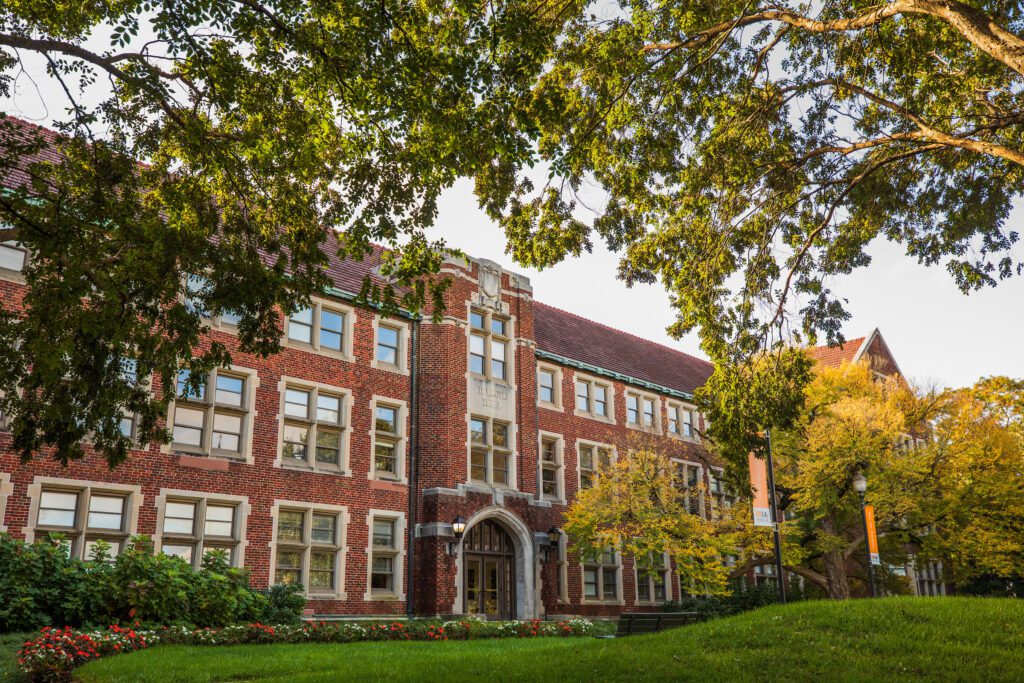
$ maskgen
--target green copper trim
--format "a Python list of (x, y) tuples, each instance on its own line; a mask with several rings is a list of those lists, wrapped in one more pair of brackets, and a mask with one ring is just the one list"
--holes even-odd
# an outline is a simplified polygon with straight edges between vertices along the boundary
[(572, 359), (550, 352), (537, 349), (535, 355), (540, 358), (585, 371), (595, 375), (606, 377), (651, 390), (666, 395), (688, 400), (693, 400), (693, 394), (643, 380), (621, 373), (592, 365), (584, 362)]

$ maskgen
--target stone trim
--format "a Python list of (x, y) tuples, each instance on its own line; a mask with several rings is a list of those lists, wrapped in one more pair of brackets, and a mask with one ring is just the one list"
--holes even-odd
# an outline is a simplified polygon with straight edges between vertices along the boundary
[[(405, 568), (407, 524), (404, 512), (388, 510), (371, 509), (367, 511), (366, 522), (368, 530), (366, 554), (366, 590), (362, 598), (366, 601), (404, 601), (406, 597), (405, 584)], [(374, 594), (371, 588), (373, 547), (373, 525), (375, 518), (393, 520), (396, 545), (393, 556), (394, 560), (393, 566), (394, 570), (393, 577), (396, 592), (388, 594)]]
[[(351, 476), (351, 454), (352, 412), (353, 396), (351, 390), (335, 385), (307, 380), (282, 374), (278, 382), (278, 412), (276, 416), (277, 434), (276, 453), (273, 466), (290, 471), (311, 472), (341, 476)], [(313, 389), (342, 397), (341, 433), (341, 457), (338, 469), (313, 465), (306, 467), (291, 463), (284, 464), (283, 459), (284, 430), (286, 418), (284, 409), (287, 386), (304, 389)], [(310, 409), (315, 414), (316, 406), (311, 404)], [(315, 452), (315, 443), (311, 443)], [(312, 461), (315, 463), (315, 453)]]
[(331, 593), (309, 592), (309, 553), (312, 542), (305, 542), (305, 558), (303, 566), (303, 581), (307, 599), (324, 600), (348, 600), (346, 589), (346, 563), (348, 551), (347, 540), (347, 532), (350, 519), (347, 506), (330, 505), (301, 501), (275, 499), (270, 509), (271, 529), (270, 540), (268, 544), (269, 558), (268, 587), (273, 585), (277, 567), (277, 534), (279, 514), (282, 508), (302, 510), (307, 514), (307, 530), (311, 523), (311, 515), (317, 512), (336, 513), (340, 528), (338, 530), (338, 546), (324, 546), (333, 547), (337, 553), (336, 580), (336, 590)]
[[(235, 506), (237, 516), (235, 520), (237, 541), (236, 550), (232, 559), (232, 566), (244, 567), (245, 551), (249, 544), (247, 533), (248, 519), (251, 509), (248, 496), (243, 496), (178, 489), (161, 488), (159, 494), (154, 500), (154, 505), (157, 511), (156, 524), (153, 540), (154, 549), (158, 551), (162, 548), (164, 522), (168, 497), (174, 502), (181, 501), (204, 503), (196, 508), (196, 524), (204, 523), (205, 519), (198, 519), (200, 509), (205, 510), (205, 504), (229, 503)], [(199, 536), (199, 545), (205, 539)]]
[[(562, 505), (566, 505), (565, 458), (565, 441), (563, 435), (557, 433), (539, 430), (537, 437), (538, 454), (537, 459), (537, 488), (538, 498), (547, 502)], [(558, 464), (557, 475), (557, 487), (560, 495), (552, 497), (543, 494), (543, 472), (544, 466), (543, 455), (543, 443), (545, 439), (553, 439), (555, 443), (555, 457)]]
[[(373, 342), (370, 359), (370, 367), (403, 375), (409, 375), (409, 344), (410, 332), (408, 323), (390, 317), (385, 319), (379, 314), (375, 313), (372, 320)], [(398, 330), (398, 348), (397, 355), (398, 365), (393, 365), (377, 361), (377, 355), (378, 331), (381, 326), (391, 327)]]
[(14, 486), (11, 480), (9, 473), (0, 472), (0, 534), (8, 530), (4, 523), (8, 498), (13, 494)]
[[(408, 485), (407, 466), (407, 459), (408, 435), (411, 428), (407, 401), (374, 394), (371, 399), (370, 406), (370, 425), (368, 433), (370, 438), (370, 460), (367, 476), (368, 480), (388, 482), (404, 485)], [(396, 479), (387, 479), (376, 476), (375, 458), (376, 438), (376, 411), (378, 403), (397, 408), (396, 427), (400, 430), (396, 443)]]

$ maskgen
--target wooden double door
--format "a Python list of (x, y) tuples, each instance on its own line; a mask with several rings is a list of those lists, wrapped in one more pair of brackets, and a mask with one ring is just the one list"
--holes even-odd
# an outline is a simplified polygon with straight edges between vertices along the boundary
[(516, 618), (515, 609), (515, 548), (509, 535), (499, 524), (485, 519), (468, 531), (463, 544), (463, 554), (465, 613), (478, 615), (487, 619), (498, 620), (508, 620)]

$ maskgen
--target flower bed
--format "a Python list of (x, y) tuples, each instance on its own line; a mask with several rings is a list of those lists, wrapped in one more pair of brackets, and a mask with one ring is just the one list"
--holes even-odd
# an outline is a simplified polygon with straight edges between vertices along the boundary
[(138, 630), (112, 626), (104, 630), (42, 629), (38, 637), (24, 644), (18, 655), (19, 666), (35, 681), (68, 681), (74, 668), (94, 658), (138, 650), (159, 644), (200, 645), (213, 646), (276, 643), (344, 643), (366, 641), (428, 641), (585, 636), (593, 634), (593, 625), (589, 620), (488, 622), (473, 619), (451, 621), (419, 620), (408, 622), (359, 623), (353, 622), (309, 622), (298, 625), (270, 626), (258, 623), (213, 629), (209, 628), (193, 629), (181, 626), (162, 627), (154, 630)]

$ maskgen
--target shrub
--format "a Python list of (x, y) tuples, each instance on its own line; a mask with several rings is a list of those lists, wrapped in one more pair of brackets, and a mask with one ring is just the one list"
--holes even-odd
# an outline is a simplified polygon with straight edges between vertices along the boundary
[(271, 586), (263, 592), (266, 602), (264, 606), (263, 613), (258, 619), (264, 623), (277, 624), (298, 624), (305, 605), (306, 599), (301, 586), (293, 584), (276, 584)]
[(291, 589), (272, 591), (273, 598), (249, 588), (248, 571), (229, 566), (226, 556), (220, 552), (209, 553), (198, 571), (181, 558), (154, 553), (149, 539), (144, 536), (132, 537), (119, 557), (109, 558), (109, 545), (97, 542), (95, 559), (87, 561), (68, 558), (59, 535), (29, 545), (0, 534), (0, 632), (30, 631), (45, 626), (84, 626), (139, 621), (155, 624), (179, 624), (220, 627), (239, 622), (268, 621), (295, 624), (301, 615), (305, 600)]
[[(778, 599), (778, 592), (774, 586), (761, 585), (748, 587), (740, 586), (736, 587), (731, 594), (720, 596), (691, 596), (678, 601), (667, 602), (663, 606), (664, 611), (675, 612), (696, 612), (701, 620), (729, 616), (776, 603)], [(805, 593), (796, 582), (791, 582), (787, 587), (787, 600), (793, 602), (806, 599)]]

